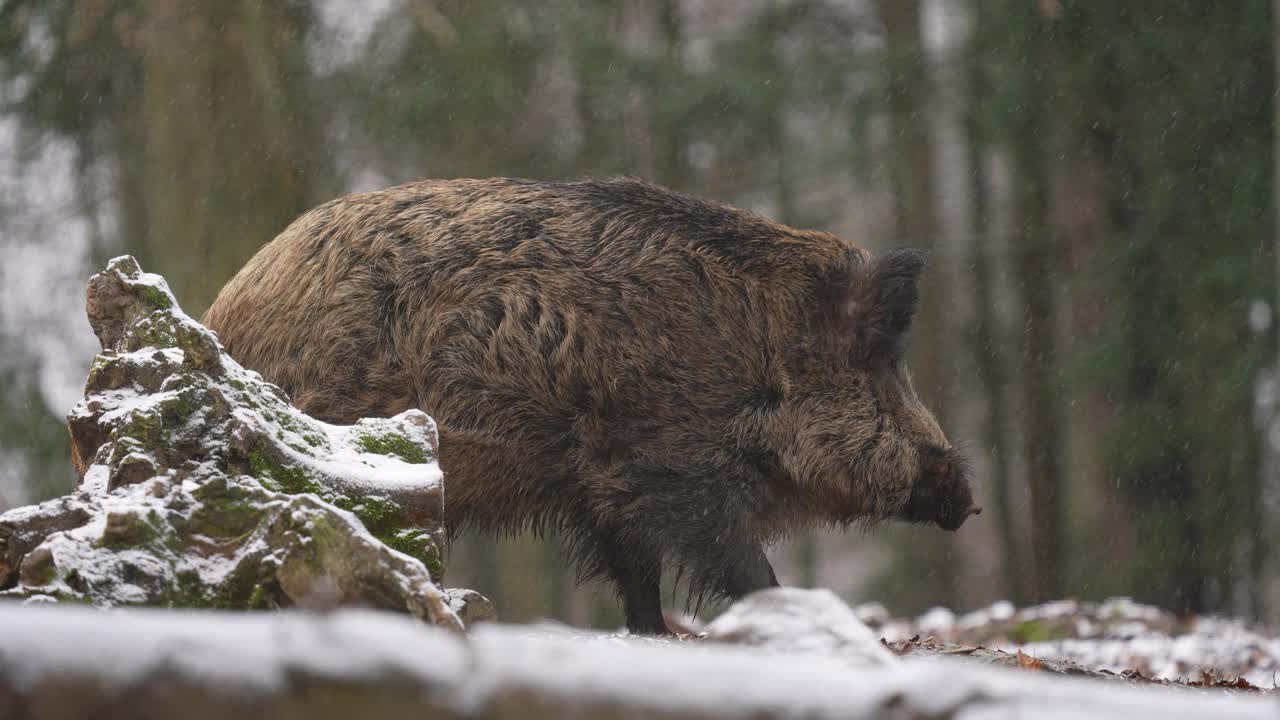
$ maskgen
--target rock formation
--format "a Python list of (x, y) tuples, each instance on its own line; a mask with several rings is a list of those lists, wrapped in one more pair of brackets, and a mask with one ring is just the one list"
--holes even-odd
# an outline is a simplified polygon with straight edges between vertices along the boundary
[(74, 600), (100, 606), (139, 605), (233, 608), (358, 605), (407, 612), (428, 622), (461, 629), (465, 618), (478, 619), (493, 614), (487, 600), (472, 591), (442, 591), (443, 477), (437, 461), (435, 423), (419, 410), (340, 427), (319, 422), (292, 408), (281, 391), (225, 354), (215, 334), (183, 313), (161, 277), (143, 272), (131, 256), (116, 258), (88, 283), (87, 316), (104, 348), (89, 372), (84, 398), (69, 413), (73, 458), (81, 478), (73, 494), (0, 515), (0, 596), (39, 601)]

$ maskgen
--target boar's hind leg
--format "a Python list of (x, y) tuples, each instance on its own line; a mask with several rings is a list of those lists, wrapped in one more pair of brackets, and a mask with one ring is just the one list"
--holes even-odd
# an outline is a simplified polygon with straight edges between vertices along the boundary
[(661, 635), (669, 632), (661, 609), (660, 594), (661, 563), (659, 554), (643, 546), (623, 541), (617, 533), (601, 530), (596, 533), (597, 548), (605, 571), (616, 586), (623, 604), (627, 627), (632, 633)]
[(753, 541), (744, 540), (713, 546), (715, 551), (709, 551), (707, 546), (684, 548), (680, 553), (684, 560), (682, 566), (688, 573), (690, 584), (689, 606), (696, 611), (708, 600), (720, 599), (735, 600), (757, 590), (778, 586), (778, 581), (760, 543)]
[(720, 582), (720, 591), (729, 599), (736, 599), (757, 590), (780, 585), (760, 543), (753, 542), (744, 546), (737, 552), (730, 554), (724, 567)]

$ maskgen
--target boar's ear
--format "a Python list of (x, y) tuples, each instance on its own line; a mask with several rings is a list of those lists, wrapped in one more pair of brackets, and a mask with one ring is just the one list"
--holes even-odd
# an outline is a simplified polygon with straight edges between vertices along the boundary
[(882, 358), (892, 361), (900, 360), (905, 350), (906, 336), (919, 303), (918, 280), (927, 263), (925, 253), (912, 249), (894, 249), (858, 267), (852, 274), (848, 314), (857, 343), (857, 350), (865, 359)]
[(820, 280), (816, 311), (811, 319), (820, 347), (828, 351), (848, 355), (852, 359), (867, 361), (877, 358), (891, 360), (900, 359), (905, 349), (905, 339), (918, 304), (918, 280), (926, 265), (924, 252), (908, 249), (890, 250), (877, 258), (851, 251), (846, 263), (826, 271)]

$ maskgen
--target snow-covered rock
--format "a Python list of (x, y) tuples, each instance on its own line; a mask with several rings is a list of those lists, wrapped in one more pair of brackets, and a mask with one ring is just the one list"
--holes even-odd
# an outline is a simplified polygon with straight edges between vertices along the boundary
[(709, 641), (754, 646), (774, 653), (818, 653), (842, 658), (855, 663), (890, 666), (898, 660), (881, 644), (879, 636), (868, 628), (847, 604), (829, 590), (779, 587), (755, 592), (740, 600), (707, 626), (704, 635)]
[(437, 586), (443, 576), (443, 477), (436, 459), (437, 436), (433, 420), (414, 409), (388, 419), (365, 419), (352, 426), (334, 426), (314, 420), (291, 407), (281, 391), (227, 356), (215, 334), (183, 313), (161, 277), (142, 272), (133, 257), (118, 257), (90, 280), (86, 311), (104, 349), (91, 368), (84, 397), (68, 415), (74, 459), (82, 477), (74, 494), (0, 515), (0, 595), (36, 601), (73, 600), (106, 607), (132, 604), (240, 608), (359, 605), (403, 611), (437, 624), (460, 628), (459, 610), (476, 619), (492, 613), (486, 600), (474, 593), (447, 594)]

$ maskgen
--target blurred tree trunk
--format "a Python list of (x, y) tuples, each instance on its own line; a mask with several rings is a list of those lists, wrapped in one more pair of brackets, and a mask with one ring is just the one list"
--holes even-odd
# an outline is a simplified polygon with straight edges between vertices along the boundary
[[(681, 109), (673, 108), (663, 102), (663, 87), (655, 87), (649, 102), (654, 114), (652, 125), (658, 150), (658, 174), (660, 181), (668, 187), (684, 191), (690, 191), (685, 151), (688, 140), (687, 122)], [(661, 47), (659, 51), (665, 72), (659, 73), (659, 78), (676, 79), (684, 74), (681, 0), (663, 0), (656, 5)]]
[(141, 81), (137, 98), (121, 98), (140, 107), (140, 122), (124, 130), (117, 153), (121, 162), (127, 238), (144, 248), (142, 261), (170, 279), (190, 310), (199, 313), (213, 299), (223, 280), (308, 206), (336, 189), (328, 174), (317, 171), (330, 165), (321, 136), (323, 124), (313, 97), (306, 51), (309, 11), (305, 6), (238, 2), (185, 5), (148, 1), (139, 3), (142, 16)]
[[(924, 47), (921, 8), (919, 0), (877, 0), (876, 9), (884, 29), (887, 60), (886, 104), (892, 129), (889, 162), (895, 232), (892, 245), (934, 250), (938, 235), (938, 220), (935, 206), (934, 149), (929, 120), (931, 89), (929, 81), (928, 55)], [(920, 310), (911, 330), (910, 363), (913, 383), (922, 400), (942, 419), (948, 413), (943, 403), (950, 373), (946, 364), (948, 335), (944, 310), (946, 284), (937, 280), (942, 275), (940, 258), (933, 256), (934, 265), (922, 293)], [(930, 603), (952, 605), (957, 597), (955, 550), (943, 537), (935, 536), (913, 540), (905, 550), (907, 566), (921, 570), (912, 576), (935, 583), (937, 587), (920, 594), (929, 598)]]
[[(998, 270), (998, 246), (991, 234), (992, 211), (986, 162), (990, 144), (981, 122), (981, 110), (987, 89), (981, 33), (975, 29), (970, 36), (966, 56), (968, 86), (964, 122), (964, 129), (968, 148), (970, 202), (972, 211), (973, 249), (971, 282), (974, 299), (974, 316), (971, 331), (971, 342), (986, 405), (986, 411), (981, 436), (991, 461), (990, 483), (995, 500), (1004, 554), (1003, 562), (1005, 583), (1012, 600), (1022, 604), (1030, 599), (1023, 572), (1027, 563), (1023, 556), (1024, 544), (1013, 508), (1013, 490), (1006, 445), (1014, 437), (1009, 425), (1006, 386), (1010, 379), (1004, 364), (1004, 339), (1000, 330), (995, 297), (995, 280)], [(976, 6), (970, 16), (976, 24), (987, 20)]]
[(1024, 331), (1022, 385), (1025, 419), (1024, 426), (1035, 576), (1034, 593), (1036, 600), (1058, 598), (1065, 590), (1063, 582), (1065, 508), (1061, 451), (1063, 431), (1058, 373), (1057, 316), (1053, 270), (1061, 263), (1054, 229), (1050, 221), (1050, 154), (1053, 150), (1052, 118), (1047, 111), (1053, 59), (1050, 54), (1051, 37), (1046, 19), (1033, 17), (1027, 24), (1030, 42), (1026, 46), (1029, 54), (1016, 72), (1022, 75), (1018, 86), (1023, 94), (1010, 143), (1013, 165), (1014, 200), (1016, 229), (1014, 263), (1022, 309)]
[[(1087, 86), (1063, 80), (1056, 83), (1058, 89), (1051, 110), (1059, 122), (1060, 152), (1055, 153), (1053, 219), (1062, 267), (1058, 285), (1062, 289), (1063, 331), (1058, 354), (1064, 359), (1064, 421), (1063, 473), (1068, 480), (1063, 493), (1073, 512), (1065, 540), (1072, 551), (1067, 556), (1067, 587), (1089, 586), (1096, 597), (1130, 594), (1139, 541), (1132, 514), (1116, 481), (1108, 445), (1116, 430), (1115, 395), (1079, 372), (1079, 358), (1089, 357), (1104, 340), (1107, 318), (1115, 316), (1113, 291), (1102, 273), (1090, 270), (1106, 263), (1120, 243), (1107, 211), (1115, 192), (1103, 159), (1087, 140), (1091, 123), (1084, 120), (1098, 117), (1095, 97)], [(1110, 562), (1090, 565), (1070, 562), (1074, 557), (1105, 556)]]
[[(1147, 13), (1124, 4), (1077, 6), (1064, 14), (1063, 33), (1071, 43), (1072, 76), (1086, 85), (1090, 105), (1077, 120), (1077, 138), (1092, 145), (1106, 170), (1110, 210), (1110, 249), (1098, 274), (1107, 282), (1108, 330), (1092, 362), (1105, 378), (1118, 423), (1108, 442), (1115, 486), (1121, 489), (1139, 538), (1135, 561), (1128, 569), (1135, 594), (1185, 613), (1213, 609), (1237, 594), (1236, 582), (1247, 574), (1258, 450), (1253, 435), (1240, 432), (1237, 419), (1246, 416), (1251, 400), (1245, 378), (1274, 353), (1274, 345), (1249, 337), (1248, 307), (1258, 296), (1273, 297), (1276, 278), (1270, 256), (1274, 217), (1257, 209), (1273, 206), (1275, 43), (1271, 2), (1253, 1), (1230, 5), (1171, 3), (1158, 24)], [(1115, 46), (1110, 37), (1128, 37), (1126, 46)]]
[[(1253, 533), (1250, 545), (1249, 567), (1252, 577), (1249, 600), (1254, 616), (1272, 624), (1280, 620), (1280, 610), (1271, 591), (1280, 581), (1274, 562), (1275, 552), (1271, 549), (1280, 539), (1280, 530), (1267, 520), (1280, 508), (1280, 445), (1273, 430), (1280, 421), (1279, 409), (1273, 405), (1266, 416), (1260, 418), (1262, 464), (1259, 469), (1251, 522)], [(1271, 392), (1280, 396), (1280, 323), (1280, 102), (1273, 102), (1272, 109), (1273, 156), (1272, 184), (1273, 241), (1276, 260), (1276, 292), (1272, 297), (1269, 330), (1276, 343), (1270, 370)], [(1272, 44), (1273, 83), (1280, 93), (1280, 0), (1273, 0), (1271, 5), (1272, 23), (1271, 39)]]
[(616, 37), (622, 34), (625, 23), (624, 9), (619, 0), (601, 0), (592, 6), (594, 11), (586, 15), (584, 32), (574, 33), (570, 39), (572, 71), (576, 88), (576, 111), (581, 137), (573, 164), (575, 171), (591, 175), (617, 173), (625, 166), (626, 148), (619, 147), (615, 133), (620, 134), (622, 122), (621, 106), (615, 102), (617, 96), (607, 71), (621, 56), (617, 48), (606, 44), (600, 36)]

